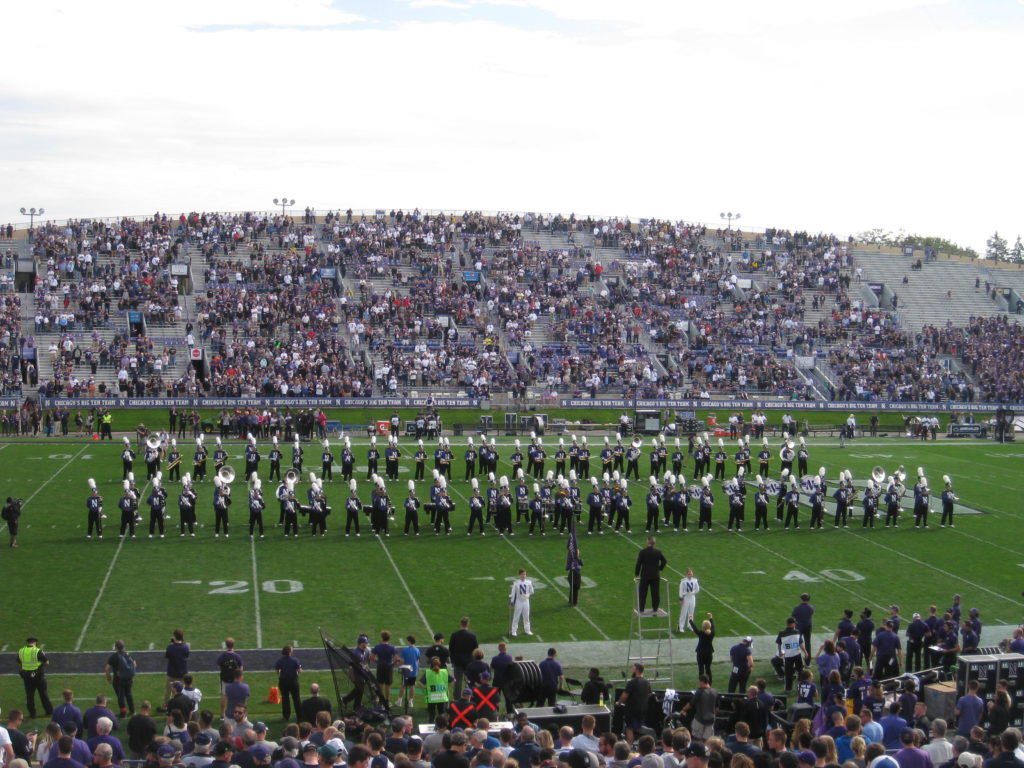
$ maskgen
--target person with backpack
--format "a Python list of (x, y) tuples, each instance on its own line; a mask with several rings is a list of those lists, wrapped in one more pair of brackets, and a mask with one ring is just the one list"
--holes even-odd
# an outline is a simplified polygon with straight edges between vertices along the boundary
[(107, 659), (104, 669), (107, 682), (112, 685), (118, 702), (120, 719), (135, 714), (134, 703), (132, 688), (137, 669), (136, 661), (126, 651), (124, 640), (116, 640), (114, 647), (114, 652)]
[(224, 641), (225, 650), (219, 655), (216, 662), (219, 669), (220, 689), (220, 700), (221, 718), (225, 717), (231, 712), (226, 707), (227, 701), (226, 688), (228, 684), (234, 683), (236, 670), (244, 670), (242, 657), (234, 650), (235, 642), (234, 638), (228, 636)]

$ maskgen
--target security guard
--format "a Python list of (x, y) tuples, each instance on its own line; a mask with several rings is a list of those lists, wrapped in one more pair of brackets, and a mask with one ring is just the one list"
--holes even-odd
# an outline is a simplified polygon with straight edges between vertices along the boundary
[(110, 411), (106, 411), (100, 416), (101, 432), (100, 440), (101, 439), (105, 438), (112, 441), (112, 414)]
[(27, 702), (27, 708), (30, 719), (36, 718), (35, 693), (38, 692), (40, 701), (47, 717), (52, 716), (53, 708), (47, 693), (47, 684), (44, 667), (48, 664), (48, 660), (44, 652), (38, 646), (39, 640), (33, 636), (26, 639), (26, 646), (18, 650), (18, 661), (21, 675), (25, 689)]

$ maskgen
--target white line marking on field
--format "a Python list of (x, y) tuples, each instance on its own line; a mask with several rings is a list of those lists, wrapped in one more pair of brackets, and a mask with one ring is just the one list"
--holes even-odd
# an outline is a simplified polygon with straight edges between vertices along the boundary
[(155, 644), (154, 642), (150, 642), (147, 649), (151, 651), (155, 649)]
[(184, 581), (173, 581), (172, 584), (181, 584), (198, 585), (202, 584), (202, 581), (196, 580), (188, 580)]
[[(74, 651), (79, 651), (97, 608), (101, 601), (110, 578), (126, 539), (121, 537), (102, 582), (100, 588), (88, 614), (74, 648)], [(145, 498), (145, 494), (150, 484), (148, 480), (139, 495), (139, 499)], [(85, 450), (84, 446), (79, 453)]]
[(0, 648), (0, 653), (6, 652), (9, 646), (7, 643)]
[[(499, 534), (501, 538), (519, 554), (527, 563), (535, 573), (536, 573), (547, 583), (563, 598), (568, 602), (568, 594), (562, 591), (554, 581), (553, 579), (548, 579), (544, 574), (506, 534)], [(584, 619), (589, 624), (595, 629), (604, 640), (612, 639), (584, 612), (577, 605), (572, 608), (577, 611)], [(468, 500), (465, 495), (450, 485), (448, 490), (454, 490), (468, 505)]]
[(953, 533), (965, 536), (980, 543), (1000, 549), (1011, 554), (1019, 556), (1023, 554), (1022, 552), (1008, 548), (974, 535), (968, 533), (958, 528), (951, 528)]
[[(23, 504), (23, 509), (51, 482), (90, 446), (85, 445), (73, 456), (69, 459), (28, 497)], [(0, 534), (8, 527), (5, 522), (0, 528)], [(11, 443), (5, 443), (0, 449), (6, 448)], [(31, 527), (29, 524), (26, 528)]]
[(262, 649), (262, 619), (259, 593), (260, 595), (259, 583), (257, 573), (257, 565), (255, 545), (255, 539), (250, 539), (251, 548), (252, 578), (254, 601), (256, 640), (257, 648)]
[(573, 641), (577, 641), (577, 639), (575, 635), (571, 633), (570, 634), (570, 639)]
[(538, 633), (534, 635), (536, 642), (539, 642), (544, 643), (543, 639)]
[[(712, 593), (702, 584), (700, 589), (709, 597), (717, 601), (737, 615), (758, 629), (763, 634), (770, 634), (769, 631), (754, 620), (734, 607), (728, 602)], [(639, 549), (643, 548), (639, 543), (631, 539), (620, 531), (613, 531), (618, 535)], [(682, 577), (686, 574), (670, 565), (667, 568)]]
[(434, 633), (426, 617), (392, 556), (386, 546), (383, 539), (378, 534), (376, 537), (383, 550), (416, 610), (424, 626), (427, 630), (429, 635), (433, 635)]
[[(1001, 593), (969, 580), (963, 577), (911, 556), (907, 553), (898, 551), (875, 540), (872, 542), (874, 545), (898, 555), (903, 558), (911, 561), (931, 569), (948, 577), (969, 585), (975, 588), (1012, 603), (1018, 606), (1024, 606), (1024, 603), (1013, 599)], [(851, 534), (866, 541), (872, 540), (852, 531), (844, 531)]]

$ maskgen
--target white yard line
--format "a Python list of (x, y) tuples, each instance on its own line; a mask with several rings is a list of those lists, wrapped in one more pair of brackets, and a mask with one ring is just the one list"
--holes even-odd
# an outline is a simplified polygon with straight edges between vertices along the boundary
[(1024, 606), (1024, 602), (1013, 599), (1002, 593), (996, 591), (949, 571), (945, 570), (934, 565), (911, 556), (905, 552), (900, 551), (863, 536), (852, 531), (845, 531), (872, 544), (895, 554), (902, 558), (913, 562), (930, 569), (950, 578), (978, 589), (998, 598), (1005, 600), (1017, 606)]
[[(121, 537), (117, 548), (112, 558), (98, 592), (80, 632), (74, 648), (76, 652), (80, 650), (86, 634), (102, 598), (126, 539), (125, 537)], [(150, 484), (148, 480), (140, 494), (140, 501), (145, 497), (145, 493)]]
[(255, 545), (255, 538), (250, 538), (251, 550), (252, 574), (252, 583), (254, 599), (256, 643), (258, 649), (262, 649), (262, 619), (260, 601), (260, 585), (257, 574), (257, 563)]
[[(718, 597), (701, 584), (701, 591), (710, 598), (719, 602), (726, 608), (730, 610), (738, 616), (751, 624), (765, 634), (770, 634), (769, 630), (763, 627), (753, 619), (737, 609), (724, 600)], [(613, 531), (618, 535), (641, 550), (644, 549), (640, 544), (619, 531)], [(671, 566), (667, 566), (667, 568), (682, 577), (686, 574)], [(667, 594), (666, 599), (671, 600), (672, 596)]]
[[(90, 446), (86, 444), (73, 456), (69, 459), (31, 494), (23, 503), (23, 509), (51, 482)], [(0, 528), (0, 534), (8, 527), (5, 522)], [(11, 443), (5, 443), (0, 448), (2, 450), (8, 447)]]
[(378, 535), (376, 537), (383, 550), (411, 601), (430, 636), (433, 636), (434, 633), (427, 619), (404, 577), (385, 544), (382, 537)]

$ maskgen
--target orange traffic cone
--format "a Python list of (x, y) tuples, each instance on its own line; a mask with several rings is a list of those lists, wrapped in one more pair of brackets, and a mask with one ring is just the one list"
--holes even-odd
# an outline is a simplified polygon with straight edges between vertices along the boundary
[(268, 694), (267, 703), (276, 704), (281, 704), (281, 698), (279, 688), (276, 686), (272, 686), (269, 690)]

